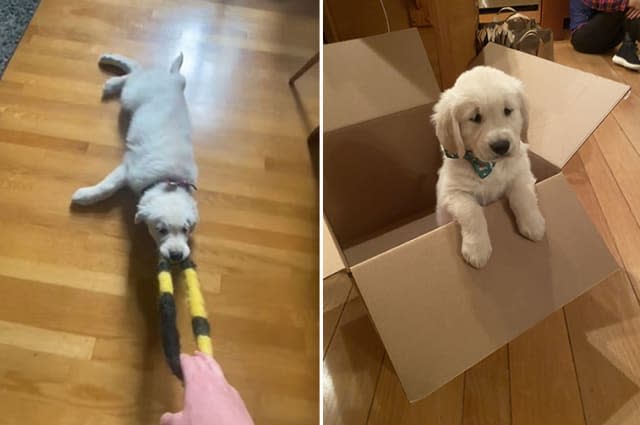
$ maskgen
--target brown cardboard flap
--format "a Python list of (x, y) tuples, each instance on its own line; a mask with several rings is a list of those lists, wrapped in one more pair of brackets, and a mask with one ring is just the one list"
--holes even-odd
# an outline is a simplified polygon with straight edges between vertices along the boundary
[(339, 250), (332, 234), (324, 218), (323, 219), (323, 270), (323, 279), (345, 268), (345, 265)]
[(435, 102), (439, 98), (440, 91), (419, 35), (416, 29), (412, 28), (371, 37), (326, 45), (323, 50), (323, 95), (324, 103), (323, 130), (327, 132), (396, 112)]
[(585, 72), (549, 61), (493, 43), (486, 46), (477, 58), (472, 62), (472, 66), (487, 65), (495, 67), (523, 81), (530, 106), (529, 142), (533, 151), (558, 167), (563, 167), (572, 156), (629, 90), (629, 86)]
[(538, 322), (592, 287), (617, 269), (617, 265), (562, 175), (558, 174), (537, 184), (540, 206), (547, 223), (547, 235), (542, 242), (531, 242), (519, 235), (506, 202), (497, 202), (485, 208), (493, 249), (492, 259), (484, 269), (476, 270), (466, 264), (460, 256), (460, 233), (457, 224), (451, 223), (352, 267), (355, 280), (409, 400), (415, 401), (429, 394)]
[(347, 264), (354, 265), (373, 257), (402, 244), (410, 240), (425, 234), (438, 227), (437, 218), (435, 213), (422, 217), (398, 227), (392, 229), (385, 233), (344, 250), (344, 254)]
[(323, 145), (323, 164), (324, 210), (327, 220), (340, 247), (344, 249), (362, 242), (415, 219), (435, 211), (435, 189), (438, 169), (443, 161), (433, 128), (429, 122), (431, 104), (419, 107), (334, 131), (325, 134)]

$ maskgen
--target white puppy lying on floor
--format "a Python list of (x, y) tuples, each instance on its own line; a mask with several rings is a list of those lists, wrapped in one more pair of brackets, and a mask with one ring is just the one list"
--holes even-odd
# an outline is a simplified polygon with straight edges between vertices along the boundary
[(179, 72), (183, 58), (181, 53), (174, 61), (169, 70), (163, 69), (142, 69), (135, 61), (119, 55), (104, 55), (100, 57), (100, 64), (114, 66), (124, 71), (126, 75), (109, 78), (104, 85), (103, 93), (105, 97), (120, 94), (122, 108), (132, 115), (126, 136), (126, 150), (122, 163), (96, 185), (79, 189), (73, 194), (72, 201), (77, 204), (86, 205), (95, 203), (109, 197), (126, 184), (140, 196), (135, 217), (136, 223), (144, 221), (157, 244), (161, 255), (173, 261), (179, 261), (190, 256), (189, 237), (198, 219), (197, 205), (193, 197), (197, 175), (197, 169), (192, 148), (190, 119), (184, 95), (185, 79)]
[(445, 156), (437, 184), (437, 215), (440, 226), (453, 219), (459, 223), (462, 236), (462, 255), (467, 262), (477, 268), (484, 267), (491, 256), (492, 248), (482, 207), (506, 195), (516, 219), (520, 233), (531, 240), (537, 241), (543, 238), (545, 231), (545, 221), (539, 209), (534, 186), (535, 182), (527, 152), (528, 109), (521, 81), (501, 71), (491, 67), (479, 66), (461, 74), (453, 87), (443, 93), (434, 108), (432, 119)]

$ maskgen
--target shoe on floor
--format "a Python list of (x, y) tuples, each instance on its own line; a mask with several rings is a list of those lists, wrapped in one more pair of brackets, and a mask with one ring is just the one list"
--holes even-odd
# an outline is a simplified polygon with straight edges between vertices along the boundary
[(640, 60), (638, 56), (638, 50), (635, 42), (627, 36), (626, 37), (618, 51), (613, 57), (612, 61), (616, 64), (624, 67), (631, 70), (640, 71)]

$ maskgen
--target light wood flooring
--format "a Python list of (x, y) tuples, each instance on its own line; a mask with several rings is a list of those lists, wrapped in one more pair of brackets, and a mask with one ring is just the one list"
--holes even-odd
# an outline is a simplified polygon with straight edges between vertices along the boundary
[[(238, 388), (257, 424), (316, 424), (318, 420), (318, 192), (305, 139), (318, 122), (318, 67), (314, 67), (297, 82), (297, 91), (287, 85), (288, 78), (318, 50), (318, 6), (316, 1), (84, 0), (43, 0), (0, 83), (0, 425), (156, 424), (162, 412), (181, 409), (183, 389), (164, 364), (159, 338), (155, 247), (144, 228), (133, 224), (135, 198), (126, 191), (92, 208), (70, 209), (70, 197), (76, 188), (97, 182), (119, 162), (124, 147), (118, 131), (118, 101), (101, 102), (101, 85), (108, 76), (97, 67), (97, 58), (103, 51), (128, 54), (144, 64), (168, 66), (179, 50), (185, 54), (186, 97), (192, 113), (195, 149), (200, 170), (198, 197), (201, 221), (196, 231), (194, 252), (210, 315), (215, 353), (230, 382)], [(183, 290), (177, 296), (183, 351), (192, 352), (194, 348)]]

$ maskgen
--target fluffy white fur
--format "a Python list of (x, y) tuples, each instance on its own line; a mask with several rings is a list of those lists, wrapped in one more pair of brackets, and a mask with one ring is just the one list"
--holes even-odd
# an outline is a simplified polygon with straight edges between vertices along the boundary
[[(531, 240), (537, 241), (543, 238), (545, 231), (545, 221), (539, 209), (527, 150), (528, 108), (521, 81), (495, 68), (480, 66), (461, 74), (453, 87), (444, 92), (435, 107), (432, 118), (438, 139), (444, 148), (462, 158), (466, 151), (471, 151), (479, 159), (486, 162), (494, 161), (496, 165), (490, 175), (481, 180), (467, 160), (444, 158), (437, 185), (437, 214), (439, 224), (443, 224), (453, 219), (459, 223), (462, 236), (462, 255), (467, 262), (477, 268), (485, 266), (491, 255), (492, 247), (482, 207), (506, 195), (516, 219), (520, 233)], [(501, 144), (503, 148), (508, 141), (508, 151), (499, 153), (494, 150)]]
[[(197, 169), (192, 148), (190, 119), (184, 95), (185, 79), (179, 72), (183, 58), (181, 53), (174, 61), (169, 70), (163, 69), (143, 69), (131, 59), (118, 55), (102, 55), (99, 64), (116, 66), (127, 73), (122, 76), (112, 77), (106, 81), (103, 91), (105, 97), (120, 95), (122, 107), (131, 117), (126, 137), (126, 151), (121, 164), (96, 185), (79, 189), (73, 194), (72, 201), (78, 204), (87, 205), (108, 198), (126, 184), (140, 196), (135, 219), (136, 223), (144, 221), (163, 256), (177, 261), (190, 256), (189, 237), (198, 219), (197, 206), (190, 189), (165, 183), (166, 179), (182, 179), (195, 184), (197, 177)], [(157, 182), (161, 182), (143, 193), (143, 189)]]

